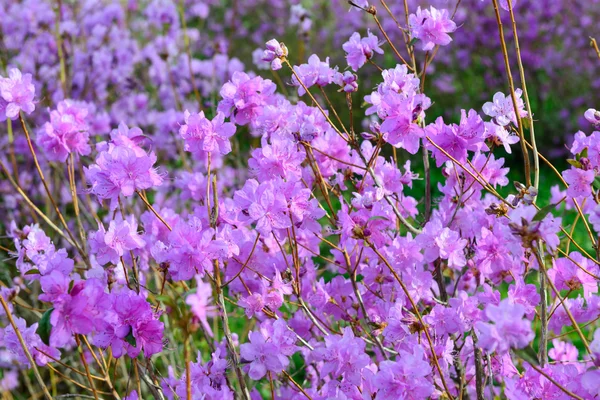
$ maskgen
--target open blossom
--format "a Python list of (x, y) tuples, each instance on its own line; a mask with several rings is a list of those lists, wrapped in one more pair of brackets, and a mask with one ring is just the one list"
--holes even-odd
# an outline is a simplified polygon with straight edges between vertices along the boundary
[(251, 77), (243, 72), (236, 71), (233, 74), (230, 81), (224, 84), (220, 91), (222, 98), (218, 105), (217, 110), (223, 113), (225, 117), (229, 117), (232, 122), (239, 125), (245, 125), (249, 123), (262, 113), (262, 109), (267, 103), (268, 97), (274, 93), (276, 88), (275, 84), (271, 81), (258, 77)]
[(358, 32), (354, 32), (346, 43), (343, 44), (342, 47), (346, 53), (346, 58), (350, 67), (355, 71), (362, 67), (365, 63), (373, 57), (375, 53), (383, 54), (383, 50), (379, 46), (378, 38), (369, 31), (368, 31), (367, 36), (362, 39)]
[(37, 142), (44, 150), (44, 154), (49, 160), (56, 161), (65, 162), (69, 154), (75, 152), (81, 155), (88, 155), (91, 151), (89, 143), (89, 109), (86, 103), (69, 100), (65, 100), (58, 103), (56, 110), (51, 111), (50, 116), (50, 122), (46, 122), (38, 135)]
[(145, 242), (137, 231), (137, 224), (133, 216), (126, 219), (112, 220), (109, 225), (109, 229), (106, 231), (103, 225), (99, 224), (99, 230), (90, 235), (90, 246), (92, 251), (96, 256), (96, 260), (103, 265), (109, 262), (115, 264), (119, 263), (119, 257), (122, 257), (126, 252), (144, 247)]
[(247, 181), (242, 190), (236, 191), (234, 195), (234, 201), (246, 216), (247, 215), (249, 220), (258, 222), (256, 228), (258, 232), (264, 235), (268, 235), (272, 230), (288, 228), (291, 224), (289, 216), (287, 214), (287, 202), (283, 193), (276, 188), (272, 181), (260, 184), (256, 181), (252, 179)]
[(210, 284), (203, 282), (201, 278), (197, 275), (196, 280), (197, 284), (196, 288), (196, 292), (190, 295), (186, 299), (186, 304), (190, 305), (192, 313), (201, 323), (207, 334), (211, 337), (213, 337), (213, 333), (207, 318), (216, 316), (217, 314), (216, 307), (211, 304), (212, 300), (212, 289)]
[(221, 239), (212, 239), (215, 234), (214, 229), (210, 228), (203, 228), (202, 221), (193, 215), (188, 221), (182, 219), (175, 225), (169, 234), (167, 243), (159, 242), (155, 243), (153, 250), (154, 256), (162, 262), (170, 262), (169, 272), (173, 280), (177, 281), (182, 280), (188, 280), (192, 278), (196, 275), (203, 277), (206, 270), (212, 270), (212, 261), (220, 258), (228, 253), (229, 244)]
[(376, 398), (378, 400), (409, 399), (408, 398), (422, 399), (427, 398), (434, 392), (434, 386), (431, 377), (432, 371), (428, 361), (427, 361), (422, 347), (416, 346), (407, 351), (401, 350), (398, 358), (394, 361), (384, 361), (380, 363), (380, 369), (375, 378), (377, 384), (378, 392)]
[(384, 139), (395, 147), (404, 149), (412, 154), (416, 154), (420, 146), (420, 140), (424, 135), (424, 131), (417, 123), (418, 118), (423, 114), (423, 110), (427, 108), (430, 104), (429, 99), (425, 98), (411, 97), (407, 98), (400, 94), (390, 91), (381, 98), (380, 107), (378, 113), (383, 119), (380, 130), (384, 135)]
[(447, 34), (456, 31), (456, 24), (450, 18), (448, 11), (444, 9), (440, 10), (433, 7), (429, 9), (422, 9), (418, 7), (416, 13), (409, 16), (409, 26), (412, 37), (421, 40), (423, 47), (421, 48), (425, 51), (431, 50), (437, 45), (445, 46), (450, 43), (453, 39)]
[(103, 320), (93, 338), (93, 343), (100, 347), (105, 348), (110, 346), (114, 357), (119, 358), (125, 353), (133, 358), (143, 351), (144, 357), (149, 357), (162, 350), (162, 343), (163, 323), (158, 320), (150, 305), (143, 296), (128, 289), (124, 289), (111, 298), (111, 307), (107, 311)]
[(573, 198), (582, 198), (591, 196), (592, 192), (592, 185), (595, 179), (595, 172), (593, 169), (585, 170), (579, 168), (571, 167), (569, 170), (563, 171), (562, 175), (569, 186), (567, 190), (567, 195)]
[(548, 274), (556, 286), (558, 290), (566, 290), (575, 291), (583, 288), (584, 298), (588, 298), (593, 294), (598, 293), (598, 287), (596, 279), (588, 273), (594, 273), (598, 271), (597, 266), (577, 252), (571, 252), (569, 258), (563, 257), (557, 258), (554, 263), (554, 267), (548, 270)]
[[(36, 364), (40, 366), (45, 366), (48, 362), (52, 362), (52, 358), (60, 358), (60, 352), (55, 348), (44, 344), (36, 331), (38, 324), (36, 323), (28, 327), (24, 319), (17, 317), (14, 320), (17, 327), (27, 346), (27, 349), (32, 356)], [(29, 361), (14, 329), (10, 323), (4, 329), (0, 328), (0, 346), (5, 347), (8, 352), (15, 355), (15, 361), (25, 365), (29, 365)]]
[(357, 75), (349, 71), (344, 71), (344, 73), (335, 73), (333, 81), (342, 88), (344, 92), (349, 93), (357, 91), (358, 89)]
[(156, 156), (153, 152), (147, 154), (144, 150), (130, 142), (126, 136), (118, 136), (129, 141), (125, 144), (116, 145), (112, 143), (108, 143), (108, 149), (101, 152), (96, 159), (96, 163), (84, 170), (88, 181), (91, 185), (90, 191), (101, 200), (110, 198), (112, 207), (116, 207), (116, 203), (119, 195), (132, 196), (136, 191), (148, 189), (154, 186), (159, 186), (163, 180), (154, 167)]
[(28, 114), (32, 113), (35, 109), (35, 105), (33, 101), (35, 93), (35, 88), (32, 82), (32, 78), (31, 74), (22, 74), (19, 69), (13, 68), (8, 71), (8, 78), (0, 77), (0, 121), (4, 121), (6, 118), (13, 120), (17, 118), (21, 110)]
[(298, 181), (302, 174), (301, 165), (306, 156), (304, 149), (287, 137), (282, 137), (274, 135), (271, 140), (271, 144), (263, 143), (262, 147), (256, 149), (252, 151), (248, 164), (251, 171), (261, 182), (280, 177), (289, 180)]
[[(501, 126), (505, 126), (512, 122), (513, 124), (517, 125), (517, 120), (515, 114), (515, 110), (512, 99), (511, 94), (505, 96), (502, 92), (497, 92), (493, 97), (493, 102), (486, 102), (483, 106), (483, 112), (487, 115), (493, 118), (496, 123)], [(527, 117), (527, 112), (524, 108), (524, 103), (521, 97), (522, 93), (522, 89), (516, 89), (515, 94), (519, 116), (521, 118)]]
[(466, 239), (461, 239), (458, 233), (447, 228), (444, 228), (439, 234), (439, 235), (435, 240), (436, 245), (439, 247), (439, 253), (441, 258), (448, 260), (448, 266), (452, 268), (459, 269), (465, 265), (466, 261), (464, 253), (464, 249), (467, 243)]
[(487, 137), (497, 146), (501, 145), (508, 154), (512, 154), (511, 146), (519, 141), (519, 136), (512, 134), (504, 127), (490, 122), (485, 122)]
[(236, 129), (234, 124), (229, 122), (224, 122), (225, 117), (222, 112), (218, 112), (212, 121), (207, 119), (202, 110), (197, 114), (192, 114), (186, 110), (184, 114), (185, 120), (185, 124), (181, 126), (179, 132), (185, 143), (185, 150), (195, 153), (206, 152), (218, 152), (223, 155), (228, 154), (231, 150), (231, 144), (229, 139), (234, 135)]
[(272, 327), (259, 331), (253, 331), (249, 333), (249, 343), (242, 344), (240, 347), (240, 354), (242, 359), (250, 363), (248, 369), (248, 374), (251, 379), (257, 380), (266, 375), (268, 371), (278, 374), (286, 368), (289, 364), (289, 357), (297, 350), (293, 344), (295, 337), (293, 333), (288, 331), (286, 323), (283, 319), (279, 319), (273, 323)]
[(507, 352), (512, 347), (519, 348), (523, 348), (532, 340), (535, 335), (531, 328), (531, 322), (524, 318), (525, 308), (519, 304), (512, 304), (509, 299), (501, 300), (499, 305), (490, 304), (486, 307), (485, 312), (486, 317), (490, 322), (486, 322), (480, 321), (474, 324), (479, 334), (479, 345), (485, 350), (489, 352), (497, 352), (500, 354)]
[(315, 53), (308, 58), (308, 63), (298, 66), (294, 66), (295, 75), (292, 75), (292, 81), (293, 85), (298, 87), (298, 95), (301, 96), (306, 93), (305, 87), (307, 89), (315, 85), (322, 87), (334, 82), (334, 77), (337, 71), (337, 66), (333, 70), (329, 64), (329, 56), (323, 62)]

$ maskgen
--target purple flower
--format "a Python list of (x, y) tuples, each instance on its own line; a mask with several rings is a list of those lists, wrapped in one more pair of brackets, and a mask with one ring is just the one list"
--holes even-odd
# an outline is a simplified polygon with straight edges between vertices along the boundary
[(180, 219), (168, 236), (168, 243), (158, 242), (154, 245), (153, 252), (155, 257), (162, 261), (170, 263), (169, 271), (173, 280), (188, 280), (197, 275), (203, 277), (206, 270), (212, 270), (212, 262), (222, 256), (227, 254), (229, 246), (224, 240), (220, 239), (212, 240), (215, 234), (214, 229), (210, 228), (203, 229), (201, 220), (193, 215), (188, 221)]
[(284, 229), (290, 227), (291, 223), (289, 216), (286, 214), (287, 208), (287, 202), (283, 193), (277, 190), (272, 181), (267, 182), (259, 185), (255, 180), (248, 180), (241, 191), (235, 191), (234, 200), (246, 215), (252, 220), (257, 222), (256, 228), (258, 232), (264, 235), (268, 235), (273, 229)]
[(464, 253), (464, 249), (467, 243), (467, 240), (461, 239), (458, 233), (447, 228), (444, 228), (438, 235), (435, 240), (436, 245), (439, 247), (440, 258), (448, 260), (448, 267), (458, 269), (466, 265), (466, 261)]
[(261, 313), (265, 305), (265, 302), (261, 293), (254, 292), (246, 297), (240, 298), (239, 302), (240, 306), (245, 309), (245, 313), (248, 318), (252, 318), (253, 316)]
[(35, 88), (32, 82), (32, 78), (31, 74), (22, 74), (20, 70), (14, 68), (9, 70), (9, 78), (4, 78), (0, 77), (0, 95), (5, 104), (0, 105), (0, 110), (3, 109), (3, 111), (0, 115), (0, 122), (7, 118), (13, 120), (17, 118), (21, 110), (28, 114), (32, 113), (35, 109), (35, 105), (33, 101), (35, 93)]
[(99, 230), (90, 234), (90, 245), (92, 254), (96, 254), (96, 260), (103, 265), (107, 263), (117, 264), (119, 260), (126, 252), (144, 247), (146, 243), (137, 232), (137, 224), (133, 216), (131, 216), (124, 220), (120, 219), (110, 221), (108, 232), (103, 225), (99, 223)]
[(381, 131), (384, 135), (384, 139), (395, 147), (404, 149), (412, 154), (416, 154), (420, 146), (420, 140), (424, 135), (424, 131), (416, 122), (416, 121), (423, 109), (423, 105), (414, 98), (407, 98), (395, 92), (387, 92), (381, 99), (379, 115), (384, 119), (381, 125)]
[(271, 63), (271, 70), (278, 70), (282, 68), (282, 59), (285, 59), (288, 55), (288, 49), (284, 44), (279, 42), (274, 39), (270, 39), (266, 44), (266, 49), (263, 53), (262, 58), (263, 61)]
[(591, 196), (592, 192), (592, 185), (595, 179), (595, 172), (593, 169), (585, 170), (579, 168), (571, 167), (570, 169), (562, 172), (562, 175), (569, 186), (567, 190), (567, 196), (574, 198), (583, 198)]
[[(307, 89), (315, 85), (322, 87), (327, 85), (333, 82), (335, 74), (337, 71), (337, 67), (334, 69), (330, 68), (329, 63), (329, 57), (323, 63), (315, 53), (309, 57), (307, 64), (303, 64), (299, 66), (294, 66), (294, 70), (297, 74), (292, 76), (292, 84), (298, 87), (298, 95), (301, 96), (305, 94), (306, 90), (302, 85), (303, 84)], [(298, 80), (299, 78), (302, 84)]]
[(418, 7), (417, 12), (409, 16), (409, 27), (412, 37), (421, 40), (423, 45), (422, 50), (427, 51), (432, 50), (437, 45), (445, 46), (450, 43), (453, 39), (447, 34), (456, 31), (456, 24), (451, 20), (447, 10), (443, 9), (439, 10), (433, 7), (428, 10)]
[(591, 108), (585, 111), (584, 115), (585, 119), (596, 127), (600, 127), (600, 112), (594, 109)]
[(365, 63), (373, 57), (375, 53), (383, 54), (383, 50), (379, 46), (378, 38), (369, 31), (368, 31), (367, 36), (362, 39), (358, 32), (354, 32), (346, 43), (341, 46), (346, 53), (346, 58), (350, 67), (355, 71), (362, 67)]
[(191, 114), (186, 110), (184, 114), (185, 118), (185, 124), (181, 126), (179, 132), (185, 143), (185, 150), (194, 153), (202, 154), (202, 152), (214, 152), (218, 151), (220, 154), (225, 155), (231, 152), (231, 144), (229, 138), (234, 135), (236, 129), (234, 124), (229, 122), (224, 122), (225, 115), (219, 111), (212, 121), (206, 118), (203, 111), (197, 114)]
[[(15, 317), (15, 323), (25, 342), (29, 351), (37, 365), (43, 366), (52, 360), (48, 355), (56, 359), (60, 358), (60, 352), (55, 348), (44, 344), (39, 336), (36, 332), (38, 325), (37, 323), (27, 327), (25, 320), (19, 317)], [(0, 329), (0, 343), (5, 347), (9, 354), (13, 354), (15, 357), (14, 361), (30, 367), (29, 361), (17, 336), (11, 324), (7, 324), (6, 328)]]
[(208, 322), (207, 317), (213, 317), (217, 315), (216, 306), (211, 305), (212, 297), (212, 289), (210, 284), (203, 282), (199, 276), (196, 276), (196, 280), (197, 284), (196, 288), (196, 292), (186, 297), (186, 304), (190, 305), (191, 310), (194, 315), (201, 323), (208, 336), (213, 337), (213, 333), (209, 323)]
[(338, 72), (334, 76), (334, 82), (341, 87), (344, 92), (349, 93), (357, 91), (358, 89), (357, 75), (345, 70), (343, 74)]
[(519, 137), (510, 133), (509, 131), (502, 126), (492, 123), (486, 122), (487, 137), (491, 139), (494, 144), (498, 146), (503, 146), (505, 150), (510, 155), (512, 152), (510, 145), (517, 143), (519, 141)]
[(499, 354), (503, 354), (511, 348), (523, 348), (533, 339), (535, 335), (531, 328), (531, 321), (524, 319), (525, 309), (521, 304), (513, 304), (509, 299), (501, 300), (500, 305), (488, 304), (485, 310), (485, 314), (490, 323), (481, 321), (474, 324), (479, 334), (479, 346), (490, 353), (495, 351)]
[(45, 151), (45, 155), (49, 160), (56, 161), (65, 162), (70, 153), (75, 152), (81, 155), (87, 155), (92, 151), (89, 145), (88, 108), (85, 103), (68, 100), (64, 100), (59, 103), (56, 110), (50, 113), (51, 121), (45, 123), (38, 136), (37, 142)]
[[(483, 106), (483, 112), (487, 115), (493, 118), (496, 123), (501, 126), (506, 126), (511, 122), (517, 126), (517, 120), (515, 114), (515, 109), (513, 105), (512, 98), (510, 94), (506, 96), (502, 92), (497, 92), (493, 97), (493, 102), (486, 102)], [(524, 110), (524, 104), (522, 98), (522, 89), (515, 89), (515, 96), (517, 100), (517, 108), (519, 111), (519, 117), (522, 118), (527, 117), (527, 111)]]
[(576, 362), (578, 359), (578, 355), (579, 353), (577, 347), (570, 343), (562, 341), (558, 339), (553, 339), (552, 342), (553, 348), (548, 351), (548, 356), (552, 359), (556, 361), (563, 362)]
[(548, 274), (556, 286), (560, 290), (566, 290), (575, 291), (583, 288), (584, 298), (590, 298), (593, 294), (598, 293), (598, 287), (596, 279), (588, 273), (584, 272), (582, 268), (589, 272), (594, 273), (598, 272), (597, 266), (577, 252), (571, 252), (570, 259), (565, 257), (557, 258), (554, 263), (554, 268), (548, 269)]
[(94, 344), (103, 348), (110, 346), (114, 357), (118, 358), (126, 353), (134, 359), (143, 349), (144, 356), (149, 357), (162, 350), (162, 337), (164, 326), (157, 318), (150, 305), (143, 296), (127, 289), (123, 290), (111, 297), (111, 307), (104, 314), (104, 319), (93, 339)]
[(136, 191), (148, 189), (154, 186), (158, 186), (162, 183), (162, 179), (153, 166), (156, 161), (156, 157), (154, 153), (147, 154), (140, 148), (136, 146), (117, 145), (109, 144), (107, 150), (101, 152), (96, 159), (96, 163), (85, 169), (86, 177), (91, 186), (90, 191), (100, 199), (111, 199), (111, 208), (116, 207), (118, 196), (122, 194), (127, 197), (133, 195)]
[(253, 331), (248, 334), (250, 342), (240, 345), (240, 354), (243, 360), (250, 363), (247, 368), (249, 377), (254, 380), (258, 380), (265, 376), (268, 371), (278, 374), (284, 370), (289, 365), (289, 361), (288, 357), (295, 352), (295, 346), (288, 347), (289, 338), (285, 333), (290, 333), (293, 338), (293, 333), (287, 331), (287, 325), (281, 318), (273, 323), (273, 329), (270, 333), (268, 329), (260, 331)]
[(245, 125), (253, 121), (262, 113), (262, 109), (268, 102), (270, 96), (275, 92), (276, 86), (272, 81), (263, 79), (259, 77), (252, 78), (245, 73), (235, 71), (230, 81), (224, 84), (220, 91), (220, 95), (224, 98), (219, 102), (218, 111), (223, 113), (225, 117), (229, 117), (232, 122), (239, 125)]
[(425, 358), (425, 354), (422, 347), (418, 346), (413, 346), (408, 350), (401, 350), (396, 361), (381, 361), (380, 368), (375, 378), (378, 390), (376, 400), (391, 400), (409, 398), (422, 399), (430, 397), (434, 391), (434, 386), (431, 378), (432, 370), (430, 364)]

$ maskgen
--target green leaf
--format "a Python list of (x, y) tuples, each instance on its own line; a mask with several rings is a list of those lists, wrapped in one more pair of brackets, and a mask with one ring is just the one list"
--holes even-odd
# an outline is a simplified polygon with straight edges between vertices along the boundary
[(568, 163), (576, 168), (582, 169), (582, 163), (575, 159), (567, 159), (567, 161)]
[(50, 317), (52, 312), (55, 308), (51, 308), (44, 312), (38, 326), (36, 332), (40, 337), (43, 343), (49, 346), (49, 340), (52, 327), (50, 321)]
[(529, 118), (521, 118), (522, 125), (525, 129), (530, 130), (531, 126), (530, 127), (530, 122)]
[(418, 40), (418, 38), (414, 38), (409, 42), (409, 46), (414, 46), (414, 45)]
[(126, 342), (130, 344), (131, 346), (136, 347), (137, 342), (136, 341), (135, 337), (133, 335), (131, 329), (130, 331), (126, 337), (124, 338)]
[(383, 220), (388, 221), (389, 219), (387, 217), (383, 216), (373, 216), (369, 218), (368, 221), (379, 220)]
[(30, 269), (32, 270), (28, 270), (24, 275), (29, 275), (40, 274), (40, 271), (37, 269)]
[(599, 189), (600, 189), (600, 177), (596, 177), (593, 183), (594, 188)]
[(169, 304), (172, 302), (172, 298), (170, 296), (166, 295), (157, 295), (156, 297), (155, 295), (155, 300), (162, 303)]
[(539, 361), (537, 355), (537, 354), (533, 348), (530, 345), (522, 349), (513, 349), (513, 352), (519, 357), (523, 360), (533, 365), (539, 365)]
[(533, 219), (534, 223), (536, 221), (542, 221), (551, 211), (553, 209), (556, 207), (556, 204), (550, 204), (540, 209), (536, 214)]

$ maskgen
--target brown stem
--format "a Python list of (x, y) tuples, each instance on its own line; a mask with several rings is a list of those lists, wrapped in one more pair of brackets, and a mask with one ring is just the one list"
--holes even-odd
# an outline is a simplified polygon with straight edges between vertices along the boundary
[(85, 371), (88, 381), (88, 382), (93, 393), (95, 399), (98, 400), (98, 394), (96, 390), (95, 385), (90, 373), (89, 368), (89, 367), (85, 358), (78, 335), (75, 335), (76, 345), (77, 343), (78, 348), (78, 352), (81, 360), (84, 366)]
[(435, 348), (428, 329), (427, 326), (423, 320), (420, 312), (417, 306), (404, 283), (388, 261), (376, 248), (373, 243), (366, 241), (369, 246), (385, 264), (401, 287), (409, 301), (419, 322), (422, 327), (429, 345), (431, 354), (436, 368), (447, 395), (451, 400), (453, 397), (447, 384), (436, 353)]
[(170, 230), (168, 231), (172, 231), (172, 227), (162, 218), (154, 208), (148, 201), (141, 193), (142, 192), (137, 191), (138, 196), (139, 196), (146, 205), (151, 212)]
[(516, 97), (514, 83), (510, 67), (507, 48), (504, 36), (503, 27), (498, 6), (498, 0), (492, 0), (494, 6), (503, 56), (508, 79), (509, 87), (517, 124), (524, 161), (526, 183), (527, 187), (531, 186), (531, 167), (527, 148), (524, 141), (525, 141), (522, 122), (519, 113)]
[(472, 334), (474, 353), (475, 361), (476, 377), (475, 375), (476, 383), (476, 392), (477, 400), (485, 400), (484, 393), (484, 372), (482, 362), (482, 357), (481, 350), (478, 345), (478, 339), (476, 334), (473, 329)]
[(47, 399), (52, 400), (52, 397), (49, 392), (38, 370), (35, 362), (29, 350), (23, 337), (14, 320), (11, 312), (3, 296), (0, 294), (0, 302), (11, 325), (28, 360), (36, 378), (36, 379), (41, 387), (44, 395)]
[(539, 252), (535, 251), (535, 256), (538, 262), (539, 267), (542, 271), (547, 281), (550, 285), (556, 297), (560, 300), (565, 311), (574, 328), (581, 340), (589, 355), (593, 354), (586, 339), (569, 309), (566, 303), (561, 296), (560, 293), (548, 275), (546, 268)]
[(91, 267), (87, 256), (75, 239), (52, 195), (38, 160), (27, 128), (25, 122), (21, 113), (19, 113), (19, 117), (21, 124), (26, 136), (27, 143), (33, 158), (36, 169), (45, 189), (48, 197), (68, 235), (73, 243), (75, 247), (82, 257), (90, 269)]

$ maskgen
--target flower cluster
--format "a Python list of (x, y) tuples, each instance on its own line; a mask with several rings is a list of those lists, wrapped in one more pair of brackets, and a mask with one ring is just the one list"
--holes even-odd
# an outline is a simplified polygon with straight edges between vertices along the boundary
[[(600, 231), (600, 114), (587, 103), (583, 129), (573, 135), (568, 162), (555, 168), (541, 152), (534, 127), (544, 116), (528, 79), (484, 93), (474, 106), (454, 100), (455, 113), (440, 115), (436, 92), (426, 83), (441, 77), (433, 58), (466, 41), (465, 6), (445, 9), (408, 2), (402, 13), (382, 2), (391, 19), (367, 1), (354, 1), (345, 28), (335, 32), (337, 54), (304, 54), (321, 22), (314, 10), (275, 1), (251, 0), (226, 10), (216, 2), (153, 0), (149, 2), (58, 4), (30, 0), (8, 5), (0, 0), (2, 41), (8, 52), (8, 78), (0, 77), (0, 121), (7, 134), (0, 141), (0, 207), (5, 214), (0, 250), (8, 256), (0, 281), (0, 389), (21, 395), (37, 384), (45, 396), (70, 391), (121, 398), (286, 399), (566, 398), (594, 399), (600, 394), (600, 313), (598, 243)], [(251, 40), (262, 47), (251, 55), (268, 80), (229, 55), (245, 53), (235, 40)], [(280, 30), (274, 20), (254, 33), (240, 18), (256, 13), (259, 21), (284, 9), (288, 13)], [(528, 2), (493, 1), (500, 21)], [(300, 38), (294, 48), (269, 37), (283, 37), (288, 24)], [(495, 54), (512, 65), (504, 45)], [(516, 66), (530, 65), (524, 53)], [(441, 54), (441, 65), (453, 65)]]

